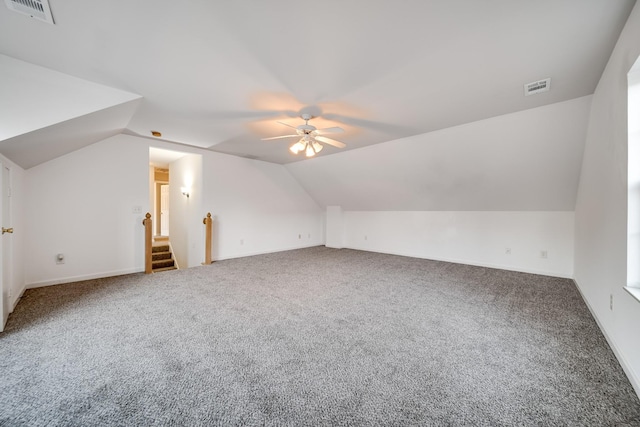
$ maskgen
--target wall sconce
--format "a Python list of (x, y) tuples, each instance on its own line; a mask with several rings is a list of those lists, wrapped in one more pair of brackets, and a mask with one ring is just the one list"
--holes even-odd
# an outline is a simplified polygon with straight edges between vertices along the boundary
[(187, 187), (181, 187), (181, 190), (182, 194), (188, 198), (189, 198), (190, 189)]

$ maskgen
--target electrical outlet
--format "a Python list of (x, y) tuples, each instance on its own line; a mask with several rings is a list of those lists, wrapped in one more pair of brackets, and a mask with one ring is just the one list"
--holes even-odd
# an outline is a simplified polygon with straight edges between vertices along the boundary
[(63, 253), (58, 253), (56, 256), (56, 264), (64, 264), (65, 262), (65, 257)]
[(240, 239), (240, 245), (243, 245), (244, 243), (244, 239)]
[(548, 254), (547, 250), (541, 250), (540, 253), (540, 258), (546, 259), (548, 258)]
[(364, 237), (365, 242), (367, 239), (368, 241), (368, 237), (366, 234)]
[(309, 240), (311, 238), (311, 234), (309, 232), (308, 236)]
[(298, 239), (301, 239), (301, 234), (298, 234)]
[(610, 294), (610, 310), (613, 311), (613, 294)]
[(511, 248), (506, 248), (505, 250), (505, 254), (510, 255), (512, 253)]

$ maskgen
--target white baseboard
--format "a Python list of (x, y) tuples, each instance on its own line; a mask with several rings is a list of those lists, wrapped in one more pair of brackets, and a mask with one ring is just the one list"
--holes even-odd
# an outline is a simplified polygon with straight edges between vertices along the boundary
[(83, 275), (67, 277), (44, 281), (30, 283), (26, 285), (25, 289), (31, 289), (36, 288), (56, 285), (76, 282), (80, 281), (111, 277), (142, 272), (144, 272), (144, 268), (136, 268), (132, 269), (120, 270), (106, 272)]
[(575, 279), (572, 279), (582, 298), (592, 315), (610, 347), (626, 375), (639, 398), (640, 398), (640, 378), (638, 378), (628, 362), (616, 344), (611, 338), (603, 326), (592, 307), (582, 292), (580, 287)]
[[(132, 269), (121, 270), (83, 275), (66, 277), (43, 281), (35, 282), (26, 285), (24, 289), (29, 289), (56, 285), (70, 283), (87, 280), (110, 277), (135, 273), (144, 272), (144, 268), (136, 268)], [(314, 247), (323, 245), (323, 243), (312, 243), (307, 245), (291, 247), (279, 248), (270, 250), (254, 252), (243, 253), (214, 257), (213, 262), (217, 261), (265, 254), (285, 251), (299, 249)]]
[(220, 261), (230, 259), (240, 258), (252, 256), (262, 255), (272, 253), (282, 252), (291, 250), (302, 249), (320, 246), (323, 246), (323, 243), (313, 243), (308, 245), (302, 246), (288, 247), (269, 250), (263, 251), (242, 253), (238, 254), (225, 255), (214, 257), (213, 261)]
[(504, 265), (489, 263), (485, 263), (453, 258), (439, 257), (426, 256), (423, 254), (418, 254), (389, 251), (378, 251), (368, 248), (344, 247), (350, 249), (371, 252), (402, 256), (414, 258), (424, 259), (476, 266), (526, 273), (560, 278), (573, 279), (572, 274), (561, 273), (550, 271), (516, 267), (511, 265)]

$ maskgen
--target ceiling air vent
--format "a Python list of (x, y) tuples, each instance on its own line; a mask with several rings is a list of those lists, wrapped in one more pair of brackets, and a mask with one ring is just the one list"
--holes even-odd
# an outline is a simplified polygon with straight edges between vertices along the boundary
[(27, 15), (33, 18), (52, 24), (54, 23), (50, 8), (47, 0), (5, 0), (5, 3), (10, 10)]
[(525, 96), (527, 96), (539, 93), (546, 92), (550, 90), (550, 84), (551, 78), (546, 78), (548, 79), (540, 80), (535, 82), (524, 84), (524, 92)]

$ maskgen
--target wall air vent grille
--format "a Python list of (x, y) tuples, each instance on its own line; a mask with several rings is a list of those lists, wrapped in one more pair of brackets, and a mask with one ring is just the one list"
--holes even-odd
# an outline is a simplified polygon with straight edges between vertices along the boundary
[(5, 0), (6, 6), (11, 10), (54, 25), (54, 22), (48, 2), (48, 0)]
[(527, 96), (539, 93), (546, 92), (550, 90), (550, 84), (551, 78), (546, 78), (548, 79), (540, 80), (535, 82), (524, 84), (524, 92), (525, 96)]

